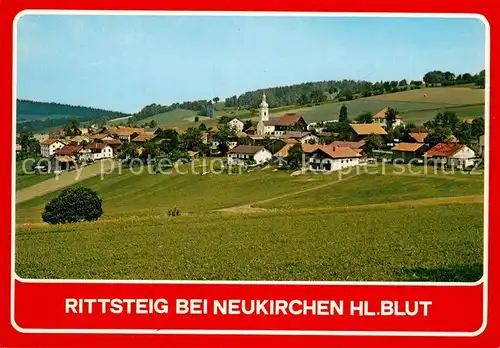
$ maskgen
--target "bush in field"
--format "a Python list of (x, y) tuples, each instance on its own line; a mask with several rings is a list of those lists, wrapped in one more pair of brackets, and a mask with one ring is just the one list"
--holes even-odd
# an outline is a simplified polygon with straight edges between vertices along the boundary
[(85, 221), (96, 221), (102, 214), (102, 201), (98, 196), (96, 192), (88, 188), (80, 187), (64, 189), (60, 194), (49, 202), (45, 207), (42, 217), (43, 221), (50, 224), (69, 223)]
[(168, 212), (168, 216), (179, 216), (180, 214), (180, 212), (178, 208), (172, 208), (174, 209), (169, 209)]

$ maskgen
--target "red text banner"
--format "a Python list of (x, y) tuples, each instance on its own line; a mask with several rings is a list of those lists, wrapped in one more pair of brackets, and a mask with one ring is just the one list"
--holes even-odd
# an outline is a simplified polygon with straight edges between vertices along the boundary
[(298, 285), (288, 286), (269, 284), (254, 285), (236, 284), (206, 284), (62, 283), (41, 283), (15, 281), (14, 315), (17, 326), (23, 329), (60, 329), (183, 330), (239, 330), (316, 331), (369, 331), (402, 332), (473, 333), (479, 331), (483, 323), (483, 284), (475, 285), (424, 286), (418, 285)]

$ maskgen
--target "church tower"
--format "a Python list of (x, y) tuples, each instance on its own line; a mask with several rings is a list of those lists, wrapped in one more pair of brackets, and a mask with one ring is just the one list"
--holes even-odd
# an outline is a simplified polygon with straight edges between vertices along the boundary
[(262, 96), (262, 101), (260, 105), (260, 120), (264, 121), (268, 121), (269, 119), (269, 107), (267, 102), (266, 101), (266, 97), (265, 92)]
[(265, 121), (269, 121), (269, 106), (267, 102), (266, 101), (266, 96), (264, 92), (262, 96), (262, 101), (260, 104), (260, 118), (257, 127), (257, 134), (260, 135), (265, 135), (265, 127), (264, 123)]

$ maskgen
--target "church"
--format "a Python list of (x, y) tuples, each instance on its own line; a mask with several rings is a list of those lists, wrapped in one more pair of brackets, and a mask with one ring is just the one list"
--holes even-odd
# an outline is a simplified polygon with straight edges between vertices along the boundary
[(280, 136), (290, 131), (307, 131), (307, 124), (303, 117), (295, 113), (288, 113), (283, 115), (279, 118), (269, 118), (269, 106), (266, 100), (265, 92), (262, 97), (262, 101), (260, 105), (260, 117), (259, 121), (257, 125), (257, 135), (262, 136)]

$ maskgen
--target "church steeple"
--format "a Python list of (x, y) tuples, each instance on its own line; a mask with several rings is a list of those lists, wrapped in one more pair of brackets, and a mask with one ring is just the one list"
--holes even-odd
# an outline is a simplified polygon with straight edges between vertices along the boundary
[(262, 101), (260, 105), (261, 108), (266, 107), (267, 109), (268, 105), (266, 101), (266, 96), (264, 92), (262, 96)]
[(266, 129), (265, 122), (269, 121), (269, 106), (266, 100), (266, 96), (263, 92), (261, 104), (259, 105), (260, 109), (259, 113), (260, 117), (259, 121), (257, 125), (257, 134), (260, 135), (265, 135), (266, 133)]
[(265, 93), (263, 93), (262, 98), (262, 100), (260, 104), (260, 120), (263, 121), (268, 121), (269, 119), (269, 115), (268, 110), (269, 106), (266, 100), (266, 96)]

